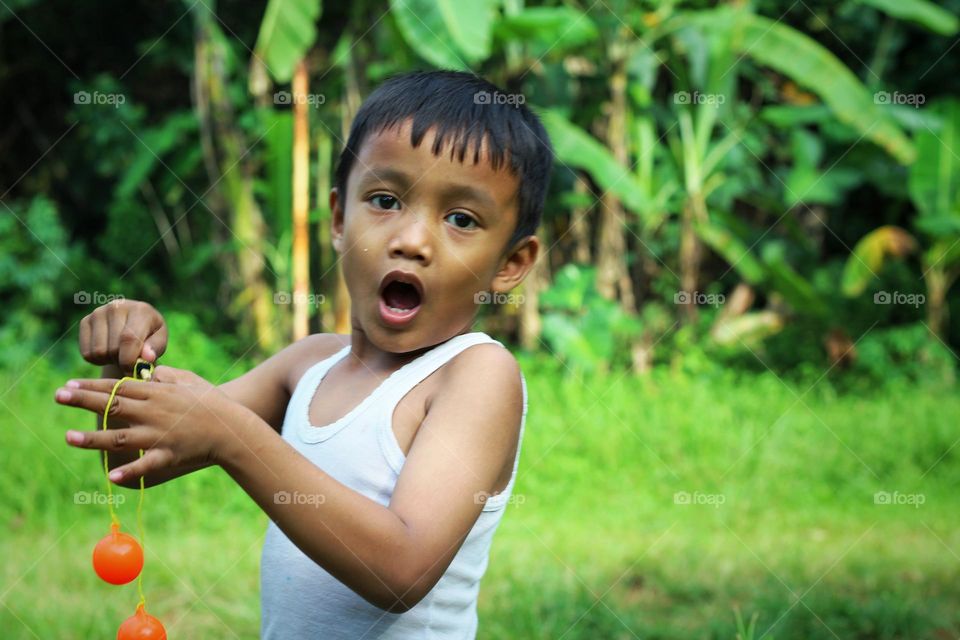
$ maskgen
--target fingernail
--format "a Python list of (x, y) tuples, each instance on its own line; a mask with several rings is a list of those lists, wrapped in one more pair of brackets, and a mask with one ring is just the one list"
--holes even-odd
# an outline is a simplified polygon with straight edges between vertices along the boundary
[(114, 470), (109, 473), (109, 479), (112, 481), (116, 481), (121, 479), (124, 473), (120, 470)]
[(80, 383), (75, 380), (69, 380), (66, 382), (66, 386), (72, 388), (78, 388), (80, 387)]
[(66, 438), (69, 443), (74, 444), (80, 444), (84, 438), (80, 432), (73, 430), (68, 430), (66, 433)]
[(58, 389), (56, 393), (56, 399), (61, 402), (65, 402), (70, 400), (72, 396), (70, 392), (65, 389)]

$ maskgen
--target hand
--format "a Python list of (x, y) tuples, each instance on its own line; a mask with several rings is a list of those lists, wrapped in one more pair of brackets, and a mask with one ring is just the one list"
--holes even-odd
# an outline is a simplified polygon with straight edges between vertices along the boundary
[(122, 299), (116, 300), (99, 307), (81, 320), (79, 336), (80, 351), (86, 361), (99, 365), (115, 365), (125, 372), (131, 371), (138, 357), (153, 363), (166, 350), (168, 336), (167, 327), (161, 314), (150, 304), (138, 301)]
[[(109, 415), (129, 423), (129, 428), (90, 432), (68, 431), (66, 435), (68, 444), (80, 448), (135, 452), (141, 448), (145, 453), (138, 460), (114, 469), (109, 476), (113, 482), (130, 481), (166, 468), (190, 465), (203, 466), (220, 463), (224, 444), (234, 436), (234, 429), (251, 417), (249, 410), (230, 399), (216, 387), (192, 372), (158, 365), (151, 382), (128, 380), (121, 384), (110, 407)], [(116, 379), (71, 380), (55, 394), (57, 402), (103, 414)]]

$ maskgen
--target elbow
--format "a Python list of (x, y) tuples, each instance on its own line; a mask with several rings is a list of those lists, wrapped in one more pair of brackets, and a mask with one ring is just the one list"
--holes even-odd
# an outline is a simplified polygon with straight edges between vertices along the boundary
[(396, 583), (388, 588), (384, 588), (382, 593), (369, 600), (373, 605), (382, 610), (389, 613), (404, 613), (415, 607), (427, 593), (405, 583)]
[(414, 595), (412, 594), (402, 595), (398, 593), (379, 597), (376, 602), (372, 602), (376, 607), (386, 612), (399, 614), (407, 612), (422, 600), (423, 595)]
[(391, 599), (387, 599), (376, 605), (380, 609), (388, 613), (402, 614), (408, 611), (416, 604), (409, 602), (407, 598), (393, 598)]
[(392, 580), (385, 580), (379, 593), (373, 598), (368, 599), (374, 606), (388, 613), (404, 613), (415, 607), (431, 590), (438, 580), (429, 576), (430, 572), (425, 573), (421, 571), (408, 571), (403, 576)]
[(366, 590), (353, 589), (368, 602), (384, 612), (402, 614), (412, 609), (424, 599), (432, 590), (444, 573), (450, 561), (444, 562), (423, 550), (421, 543), (406, 530), (403, 535), (393, 539), (396, 543), (383, 546), (382, 554), (378, 559), (377, 565), (380, 570), (373, 575), (373, 581), (365, 580)]

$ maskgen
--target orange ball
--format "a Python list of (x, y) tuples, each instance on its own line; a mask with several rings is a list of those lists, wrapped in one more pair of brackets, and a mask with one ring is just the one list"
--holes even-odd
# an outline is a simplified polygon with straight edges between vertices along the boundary
[(96, 544), (93, 554), (93, 565), (96, 572), (104, 581), (116, 585), (128, 584), (139, 575), (144, 563), (143, 550), (135, 538), (127, 534), (119, 532), (119, 525), (115, 523), (111, 525), (111, 532)]
[(117, 640), (166, 640), (167, 636), (164, 628), (158, 619), (146, 613), (142, 604), (138, 604), (135, 614), (124, 621), (119, 628), (117, 638)]

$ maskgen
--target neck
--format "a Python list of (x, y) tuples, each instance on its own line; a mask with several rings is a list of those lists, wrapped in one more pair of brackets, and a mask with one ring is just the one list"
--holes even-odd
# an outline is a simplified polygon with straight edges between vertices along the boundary
[[(408, 352), (394, 352), (383, 349), (370, 340), (368, 336), (355, 320), (352, 324), (350, 359), (366, 368), (372, 372), (383, 372), (390, 373), (410, 362), (434, 347), (437, 343), (427, 345)], [(472, 326), (468, 325), (456, 333), (453, 337), (471, 332)]]

